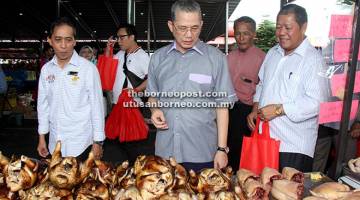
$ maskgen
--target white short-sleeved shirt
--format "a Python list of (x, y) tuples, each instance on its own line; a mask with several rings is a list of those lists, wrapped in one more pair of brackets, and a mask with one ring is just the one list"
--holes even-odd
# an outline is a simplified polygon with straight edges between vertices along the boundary
[[(132, 72), (140, 78), (144, 78), (148, 73), (148, 69), (149, 61), (150, 59), (148, 55), (143, 49), (140, 48), (134, 52), (127, 55), (127, 66), (128, 70)], [(118, 67), (114, 84), (113, 89), (113, 103), (116, 104), (118, 100), (118, 98), (121, 93), (124, 83), (125, 79), (125, 75), (123, 71), (124, 57), (125, 51), (120, 50), (117, 54), (113, 57), (119, 60), (118, 65)], [(133, 87), (128, 79), (128, 88), (133, 88)]]

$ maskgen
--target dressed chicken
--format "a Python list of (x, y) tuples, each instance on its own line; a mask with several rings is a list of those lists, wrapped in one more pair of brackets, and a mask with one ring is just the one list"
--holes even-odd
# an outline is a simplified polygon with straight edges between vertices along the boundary
[(4, 175), (6, 180), (7, 187), (9, 188), (11, 192), (16, 192), (20, 190), (23, 190), (31, 188), (35, 183), (37, 179), (37, 177), (38, 163), (25, 156), (21, 155), (20, 159), (12, 159), (5, 167), (3, 171), (4, 171)]
[(58, 189), (54, 187), (52, 183), (48, 181), (45, 182), (40, 184), (28, 190), (24, 191), (23, 190), (19, 191), (19, 193), (20, 199), (25, 200), (37, 200), (41, 199), (64, 200), (71, 200), (73, 199), (71, 191), (64, 189)]
[(124, 161), (123, 163), (116, 168), (115, 174), (113, 178), (113, 184), (109, 187), (111, 187), (111, 194), (112, 196), (116, 196), (120, 191), (121, 189), (125, 189), (124, 190), (132, 186), (135, 186), (135, 182), (136, 178), (134, 173), (134, 169), (133, 167), (129, 167), (129, 163), (128, 161)]
[(87, 160), (83, 163), (79, 163), (75, 157), (67, 157), (63, 158), (61, 155), (61, 144), (59, 140), (57, 143), (50, 162), (49, 171), (49, 178), (53, 185), (58, 188), (67, 189), (72, 189), (76, 185), (83, 181), (85, 177), (89, 175), (94, 164), (94, 156), (92, 152), (90, 152)]
[(195, 192), (200, 193), (214, 193), (219, 191), (224, 190), (226, 191), (230, 189), (231, 185), (231, 178), (232, 170), (230, 166), (225, 169), (225, 173), (220, 170), (212, 168), (204, 169), (200, 172), (198, 176), (197, 177), (195, 172), (191, 170), (189, 171), (190, 177), (189, 182), (190, 186)]
[(301, 172), (297, 170), (294, 168), (288, 167), (284, 167), (282, 171), (282, 175), (283, 175), (285, 179), (289, 180), (303, 184), (304, 184), (304, 176), (303, 172)]
[(320, 197), (330, 200), (338, 199), (343, 198), (351, 194), (350, 188), (347, 185), (335, 182), (326, 182), (328, 183), (324, 183), (310, 190), (310, 192), (313, 196)]
[(160, 157), (156, 156), (139, 156), (135, 162), (134, 167), (134, 171), (136, 178), (136, 186), (139, 190), (141, 195), (144, 200), (153, 199), (159, 199), (162, 195), (166, 194), (173, 184), (174, 178), (174, 171), (171, 165), (167, 161)]
[(256, 180), (260, 180), (260, 177), (256, 174), (249, 170), (242, 168), (241, 168), (237, 171), (236, 175), (238, 182), (243, 189), (244, 187), (244, 185), (247, 180), (251, 179)]
[(110, 198), (110, 193), (108, 188), (107, 185), (97, 180), (91, 179), (93, 178), (88, 178), (85, 182), (81, 184), (81, 185), (77, 191), (77, 195), (76, 200), (90, 200), (94, 199), (99, 200), (109, 200)]
[(304, 188), (303, 184), (285, 179), (281, 180), (275, 180), (273, 181), (273, 185), (271, 191), (272, 196), (279, 200), (301, 200), (304, 192)]
[(355, 172), (356, 173), (360, 173), (360, 157), (359, 157), (355, 159), (350, 159), (348, 163), (348, 165), (351, 171)]

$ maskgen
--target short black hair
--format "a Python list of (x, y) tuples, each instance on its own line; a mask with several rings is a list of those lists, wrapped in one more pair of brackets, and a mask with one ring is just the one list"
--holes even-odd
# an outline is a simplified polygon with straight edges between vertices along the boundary
[(250, 24), (251, 28), (252, 31), (255, 32), (256, 32), (256, 24), (255, 20), (247, 16), (243, 16), (239, 18), (234, 21), (234, 25), (233, 26), (235, 32), (235, 28), (238, 23), (246, 23)]
[(278, 18), (280, 14), (281, 15), (295, 14), (295, 19), (299, 26), (301, 27), (308, 21), (307, 17), (307, 13), (305, 9), (305, 8), (302, 7), (298, 5), (294, 4), (288, 4), (283, 7), (282, 7), (277, 16)]
[(75, 25), (69, 18), (65, 17), (62, 17), (57, 19), (51, 24), (50, 28), (49, 37), (51, 37), (54, 32), (54, 29), (59, 26), (66, 25), (70, 26), (73, 30), (73, 35), (75, 39), (76, 37), (76, 29)]
[(137, 32), (135, 26), (133, 24), (123, 23), (124, 24), (120, 24), (117, 28), (117, 32), (122, 28), (124, 28), (128, 36), (129, 35), (134, 35), (134, 40), (136, 43), (137, 39)]

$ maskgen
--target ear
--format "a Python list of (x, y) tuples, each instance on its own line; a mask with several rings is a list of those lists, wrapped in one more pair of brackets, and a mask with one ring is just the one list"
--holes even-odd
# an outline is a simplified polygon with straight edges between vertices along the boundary
[(51, 47), (52, 45), (53, 47), (52, 42), (50, 37), (47, 37), (47, 41)]
[(307, 28), (307, 22), (303, 24), (301, 28), (301, 32), (304, 36)]
[(168, 22), (168, 26), (169, 30), (173, 33), (174, 31), (174, 27), (172, 26), (174, 26), (172, 21), (169, 20)]

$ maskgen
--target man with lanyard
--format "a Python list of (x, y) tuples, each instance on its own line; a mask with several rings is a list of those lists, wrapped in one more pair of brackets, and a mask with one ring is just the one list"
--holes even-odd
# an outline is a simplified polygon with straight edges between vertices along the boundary
[(50, 34), (47, 40), (54, 50), (55, 56), (42, 67), (40, 75), (38, 101), (37, 105), (39, 128), (38, 126), (39, 137), (39, 141), (37, 149), (40, 156), (45, 157), (49, 154), (46, 144), (45, 138), (45, 134), (50, 133), (49, 140), (49, 151), (53, 152), (57, 141), (61, 141), (61, 151), (63, 156), (70, 156), (77, 157), (82, 160), (86, 159), (91, 149), (98, 160), (102, 157), (102, 145), (105, 138), (104, 129), (104, 116), (100, 78), (96, 66), (84, 58), (80, 57), (74, 49), (76, 42), (76, 29), (74, 24), (67, 18), (60, 18), (51, 25)]
[[(147, 83), (147, 77), (149, 61), (150, 60), (148, 55), (137, 43), (137, 33), (134, 25), (128, 24), (122, 24), (118, 27), (117, 32), (116, 39), (111, 36), (108, 41), (107, 46), (105, 53), (107, 56), (110, 55), (110, 52), (116, 41), (122, 49), (113, 57), (119, 60), (118, 64), (118, 68), (113, 88), (113, 104), (116, 104), (119, 96), (124, 88), (132, 89), (136, 92), (142, 92), (145, 90)], [(138, 86), (134, 87), (128, 77), (125, 76), (124, 70), (125, 68), (133, 73), (141, 79), (145, 80)]]
[[(214, 108), (215, 107), (206, 107), (207, 104), (214, 102), (218, 105), (222, 103), (234, 103), (237, 99), (230, 80), (226, 58), (224, 54), (217, 49), (200, 41), (199, 37), (203, 23), (200, 5), (196, 2), (192, 0), (179, 0), (172, 5), (171, 12), (172, 21), (168, 21), (168, 26), (175, 39), (173, 43), (158, 50), (152, 55), (149, 67), (149, 71), (147, 91), (151, 94), (157, 93), (168, 94), (164, 96), (157, 95), (148, 99), (151, 104), (188, 102), (195, 105), (199, 102), (206, 106), (184, 107), (151, 107), (152, 114), (151, 118), (154, 124), (158, 129), (156, 137), (155, 150), (156, 155), (166, 158), (173, 157), (187, 169), (192, 169), (198, 171), (204, 168), (222, 168), (226, 166), (228, 161), (227, 155), (228, 151), (227, 143), (228, 109), (226, 106)], [(199, 97), (192, 96), (184, 98), (179, 98), (172, 96), (179, 92), (190, 94), (207, 93), (217, 93), (222, 92), (227, 94), (220, 97), (213, 96)]]
[[(118, 59), (118, 66), (115, 80), (112, 92), (113, 92), (113, 96), (112, 101), (113, 105), (117, 104), (119, 96), (120, 96), (123, 89), (132, 90), (131, 93), (136, 92), (142, 92), (145, 90), (147, 83), (147, 79), (149, 60), (150, 60), (148, 55), (137, 43), (137, 33), (134, 25), (128, 24), (121, 24), (117, 30), (116, 39), (112, 37), (109, 38), (106, 49), (105, 53), (108, 57), (116, 41), (118, 43), (121, 49), (113, 58)], [(120, 150), (126, 154), (126, 159), (132, 163), (141, 152), (136, 151), (138, 143), (131, 142), (133, 143), (123, 143), (119, 146)], [(146, 115), (147, 114), (146, 109), (140, 108), (144, 117), (151, 117)], [(143, 82), (134, 81), (134, 77), (135, 75), (137, 80), (141, 80)], [(142, 101), (138, 98), (135, 98), (136, 101)], [(129, 73), (132, 73), (132, 77), (128, 76)], [(151, 112), (147, 109), (148, 113)]]
[(260, 82), (257, 86), (254, 101), (253, 111), (248, 115), (248, 124), (253, 130), (255, 119), (259, 115), (262, 120), (270, 121), (270, 136), (280, 141), (280, 149), (279, 160), (280, 170), (284, 167), (292, 167), (304, 172), (312, 171), (313, 158), (318, 129), (317, 118), (319, 113), (320, 103), (326, 98), (325, 91), (326, 79), (319, 75), (319, 72), (323, 70), (324, 64), (322, 56), (310, 43), (305, 35), (307, 24), (307, 15), (306, 11), (303, 7), (293, 4), (289, 4), (281, 8), (277, 16), (276, 29), (276, 34), (279, 44), (270, 49), (266, 56), (259, 73)]
[(256, 91), (256, 85), (258, 82), (258, 74), (261, 65), (265, 57), (265, 53), (254, 45), (254, 39), (256, 36), (256, 22), (251, 18), (247, 16), (243, 16), (234, 21), (234, 33), (238, 48), (229, 53), (227, 57), (229, 66), (229, 70), (233, 85), (239, 100), (235, 104), (233, 108), (229, 110), (229, 122), (228, 145), (230, 150), (229, 153), (229, 163), (235, 172), (238, 170), (240, 161), (240, 156), (243, 138), (244, 135), (249, 136), (251, 131), (247, 125), (247, 115), (251, 113), (253, 104), (253, 97)]

